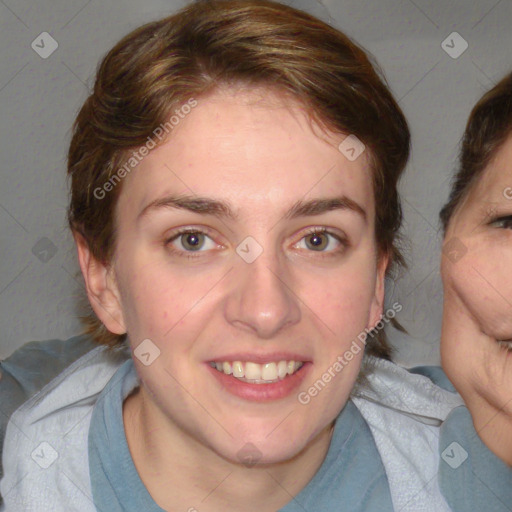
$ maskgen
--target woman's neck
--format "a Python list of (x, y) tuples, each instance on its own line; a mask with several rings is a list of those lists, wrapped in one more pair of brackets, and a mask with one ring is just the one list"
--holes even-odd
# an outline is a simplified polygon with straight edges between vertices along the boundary
[(165, 510), (197, 510), (203, 512), (215, 512), (230, 509), (252, 512), (272, 512), (281, 508), (293, 499), (311, 480), (325, 459), (331, 440), (334, 424), (324, 429), (297, 455), (290, 460), (276, 464), (263, 465), (248, 463), (235, 463), (225, 459), (168, 421), (161, 414), (155, 414), (140, 388), (127, 398), (123, 405), (123, 419), (128, 445), (136, 468), (143, 483), (155, 502)]

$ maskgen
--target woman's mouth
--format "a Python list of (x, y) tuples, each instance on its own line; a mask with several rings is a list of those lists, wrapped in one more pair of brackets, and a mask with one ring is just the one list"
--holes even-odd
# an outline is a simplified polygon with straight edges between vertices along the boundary
[(207, 366), (215, 380), (219, 383), (223, 390), (242, 399), (255, 402), (267, 402), (293, 396), (299, 388), (311, 369), (312, 365), (311, 361), (297, 361), (296, 360), (278, 360), (259, 363), (252, 361), (235, 360), (231, 361), (210, 361)]
[(298, 371), (303, 366), (303, 362), (291, 360), (283, 360), (276, 362), (270, 362), (262, 364), (248, 361), (235, 361), (231, 362), (225, 361), (218, 361), (210, 362), (210, 366), (227, 375), (231, 375), (243, 382), (255, 384), (268, 384), (277, 382)]

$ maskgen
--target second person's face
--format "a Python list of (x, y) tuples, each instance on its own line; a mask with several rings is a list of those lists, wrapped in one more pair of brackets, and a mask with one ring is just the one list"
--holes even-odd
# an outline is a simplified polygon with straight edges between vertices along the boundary
[(506, 142), (488, 166), (463, 203), (456, 211), (449, 223), (446, 234), (442, 264), (442, 274), (444, 286), (444, 310), (442, 352), (443, 367), (467, 403), (485, 401), (495, 409), (512, 411), (512, 136)]

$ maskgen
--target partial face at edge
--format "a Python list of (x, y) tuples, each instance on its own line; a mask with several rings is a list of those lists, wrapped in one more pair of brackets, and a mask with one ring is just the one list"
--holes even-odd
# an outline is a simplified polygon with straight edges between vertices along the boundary
[[(512, 389), (512, 353), (511, 349), (512, 329), (512, 138), (509, 138), (488, 166), (461, 206), (457, 209), (449, 223), (445, 237), (445, 250), (442, 260), (442, 273), (444, 288), (444, 309), (442, 351), (443, 367), (464, 398), (471, 400), (474, 392), (499, 409), (510, 400)], [(458, 255), (447, 253), (449, 246), (458, 250)]]
[[(293, 457), (333, 421), (347, 400), (360, 368), (363, 350), (305, 406), (298, 402), (298, 393), (311, 387), (337, 360), (364, 329), (376, 325), (382, 310), (385, 259), (378, 269), (374, 230), (375, 210), (370, 169), (365, 154), (350, 162), (337, 148), (343, 136), (324, 140), (312, 132), (299, 106), (293, 112), (267, 91), (262, 101), (254, 92), (219, 93), (204, 99), (182, 120), (166, 143), (152, 151), (125, 180), (117, 209), (118, 241), (114, 265), (119, 308), (133, 350), (147, 338), (161, 351), (152, 364), (146, 367), (134, 356), (136, 367), (155, 417), (165, 418), (175, 430), (186, 434), (226, 458), (236, 462), (240, 449), (252, 442), (261, 453), (261, 462), (277, 462)], [(222, 375), (211, 362), (276, 362), (290, 359), (305, 363), (290, 383), (265, 397), (263, 392), (246, 389), (232, 376)], [(147, 208), (150, 203), (172, 194), (205, 197), (228, 203), (239, 218), (220, 217), (163, 206)], [(321, 213), (288, 218), (285, 213), (299, 201), (343, 196), (346, 206)], [(240, 249), (263, 252), (249, 264), (236, 249), (248, 236), (253, 240)], [(176, 232), (184, 228), (200, 233), (180, 235)], [(326, 234), (312, 235), (311, 230), (328, 230)]]

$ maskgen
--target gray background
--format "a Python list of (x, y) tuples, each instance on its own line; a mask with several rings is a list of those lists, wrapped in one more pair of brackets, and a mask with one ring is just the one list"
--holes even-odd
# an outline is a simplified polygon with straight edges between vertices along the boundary
[[(0, 270), (0, 360), (27, 341), (69, 337), (81, 331), (75, 303), (84, 290), (79, 278), (74, 246), (66, 224), (67, 183), (65, 179), (65, 159), (72, 123), (92, 84), (98, 60), (126, 33), (145, 22), (171, 14), (188, 1), (130, 0), (119, 1), (79, 0), (56, 1), (0, 0)], [(375, 56), (409, 121), (413, 138), (413, 153), (401, 187), (405, 218), (404, 233), (409, 270), (388, 287), (387, 303), (398, 300), (405, 307), (398, 317), (410, 334), (389, 333), (397, 350), (395, 359), (406, 366), (438, 363), (442, 294), (439, 272), (440, 236), (437, 215), (448, 194), (450, 178), (455, 167), (459, 142), (470, 108), (483, 93), (512, 68), (512, 0), (372, 0), (289, 0), (282, 2), (307, 10), (344, 31)], [(56, 51), (44, 60), (30, 45), (43, 32), (48, 32), (59, 43)], [(455, 59), (441, 47), (444, 40), (458, 53), (464, 41), (447, 37), (455, 31), (468, 43), (468, 49)]]

